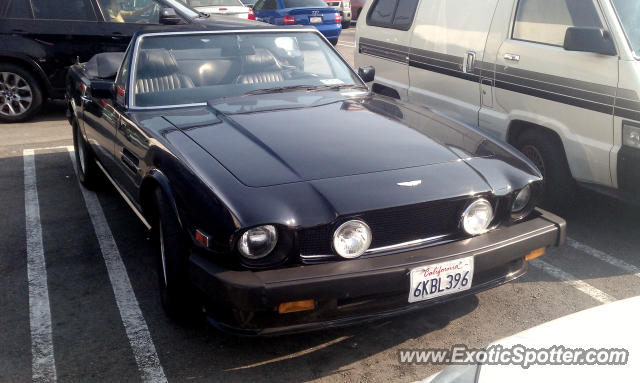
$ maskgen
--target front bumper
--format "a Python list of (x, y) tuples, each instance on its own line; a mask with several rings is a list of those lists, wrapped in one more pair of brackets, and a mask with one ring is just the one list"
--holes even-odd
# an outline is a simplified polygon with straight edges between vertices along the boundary
[[(564, 244), (567, 226), (563, 219), (543, 210), (537, 210), (535, 218), (515, 225), (502, 227), (484, 235), (438, 246), (361, 259), (262, 271), (229, 271), (218, 266), (203, 256), (194, 254), (190, 259), (190, 276), (193, 283), (207, 296), (207, 312), (212, 323), (223, 330), (244, 335), (271, 335), (307, 331), (339, 326), (395, 315), (474, 293), (503, 284), (524, 274), (527, 266), (523, 256), (536, 249)], [(458, 258), (468, 257), (474, 255), (474, 279), (470, 290), (418, 303), (408, 304), (410, 270), (416, 267)], [(277, 308), (280, 303), (314, 298), (317, 302), (315, 310), (296, 313), (279, 314)]]

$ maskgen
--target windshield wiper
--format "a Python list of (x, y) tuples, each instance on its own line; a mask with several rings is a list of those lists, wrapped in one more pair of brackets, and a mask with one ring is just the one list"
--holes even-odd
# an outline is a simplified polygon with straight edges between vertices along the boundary
[(296, 85), (294, 86), (285, 86), (269, 88), (255, 90), (244, 93), (244, 95), (254, 95), (274, 93), (280, 93), (290, 91), (301, 90), (310, 90), (315, 87), (308, 85)]
[(312, 91), (318, 91), (333, 90), (354, 89), (366, 89), (366, 88), (360, 85), (346, 85), (342, 84), (344, 85), (332, 85), (320, 86), (312, 87), (307, 90)]
[(337, 90), (348, 89), (356, 89), (354, 88), (366, 89), (360, 85), (330, 85), (324, 86), (302, 85), (296, 85), (294, 86), (286, 86), (254, 90), (243, 94), (246, 95), (254, 95), (274, 93), (280, 93), (290, 91), (300, 90), (313, 91)]

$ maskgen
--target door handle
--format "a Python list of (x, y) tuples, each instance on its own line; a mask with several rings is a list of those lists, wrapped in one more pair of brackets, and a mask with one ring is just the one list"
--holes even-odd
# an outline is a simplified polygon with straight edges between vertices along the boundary
[(504, 55), (504, 59), (509, 61), (518, 62), (520, 61), (520, 56), (515, 54), (507, 53)]
[(476, 65), (476, 52), (474, 51), (468, 51), (463, 66), (463, 71), (466, 73), (473, 73), (475, 69)]

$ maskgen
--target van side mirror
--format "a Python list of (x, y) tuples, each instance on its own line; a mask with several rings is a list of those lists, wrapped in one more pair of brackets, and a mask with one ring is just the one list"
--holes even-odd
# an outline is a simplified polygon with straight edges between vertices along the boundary
[(569, 27), (566, 32), (564, 43), (564, 49), (568, 51), (576, 51), (597, 53), (604, 55), (613, 56), (617, 55), (616, 49), (609, 32), (599, 28), (573, 27)]
[(183, 19), (176, 13), (175, 9), (167, 7), (160, 10), (159, 23), (163, 25), (177, 25), (183, 23)]
[(375, 77), (375, 68), (371, 66), (366, 66), (368, 67), (360, 67), (358, 70), (358, 74), (365, 83), (368, 83), (374, 81)]

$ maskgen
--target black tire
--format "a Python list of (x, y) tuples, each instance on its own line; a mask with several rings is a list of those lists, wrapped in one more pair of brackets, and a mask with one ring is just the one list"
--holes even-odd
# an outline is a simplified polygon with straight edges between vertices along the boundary
[(101, 174), (95, 162), (94, 157), (83, 136), (81, 130), (78, 125), (77, 120), (73, 119), (72, 122), (72, 127), (75, 153), (77, 174), (80, 181), (86, 188), (94, 190), (98, 187)]
[(155, 247), (155, 254), (157, 263), (159, 291), (162, 306), (166, 314), (171, 318), (180, 322), (190, 321), (196, 317), (196, 295), (188, 279), (188, 262), (189, 250), (188, 241), (185, 234), (182, 230), (175, 212), (161, 188), (157, 188), (153, 194), (155, 206), (155, 217), (153, 230)]
[(346, 21), (342, 22), (342, 29), (349, 29), (351, 25), (351, 21), (349, 20), (350, 21)]
[(40, 84), (31, 73), (20, 66), (12, 64), (6, 64), (2, 63), (0, 66), (0, 122), (9, 123), (15, 123), (27, 121), (35, 116), (41, 109), (43, 102), (43, 93)]
[(575, 193), (575, 181), (572, 176), (566, 157), (564, 149), (558, 138), (552, 134), (539, 130), (531, 129), (523, 132), (518, 139), (517, 148), (535, 164), (541, 172), (544, 178), (544, 185), (540, 201), (540, 206), (549, 210), (556, 212), (562, 212), (572, 204)]
[(336, 46), (338, 44), (338, 40), (337, 38), (335, 39), (329, 39), (329, 42), (334, 46)]

